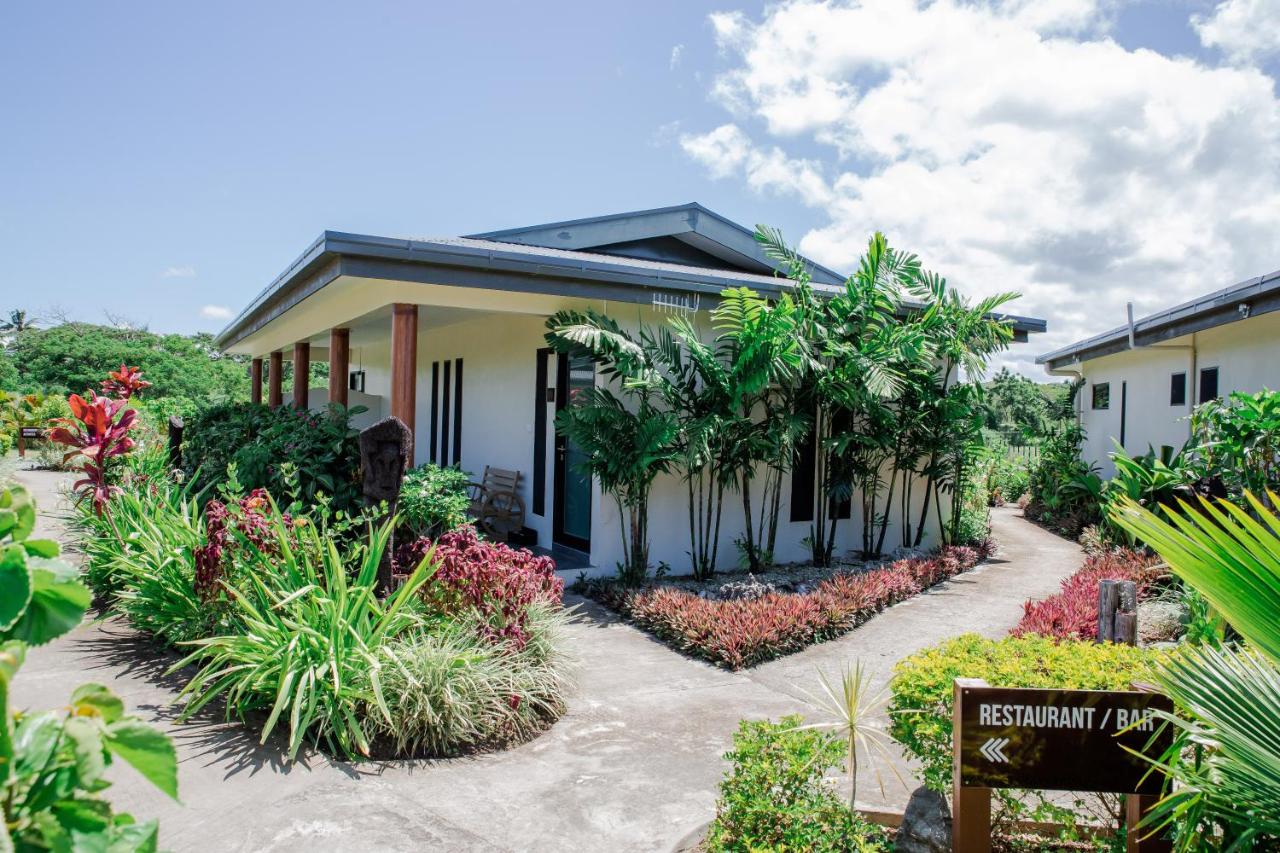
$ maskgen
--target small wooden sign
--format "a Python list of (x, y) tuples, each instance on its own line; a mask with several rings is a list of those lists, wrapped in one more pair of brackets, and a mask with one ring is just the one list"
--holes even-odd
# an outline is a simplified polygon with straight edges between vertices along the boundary
[(1139, 691), (1100, 691), (1017, 688), (994, 688), (975, 678), (954, 680), (953, 737), (953, 849), (959, 853), (988, 853), (991, 848), (990, 791), (995, 788), (1107, 792), (1126, 794), (1127, 850), (1131, 853), (1169, 850), (1167, 841), (1143, 837), (1134, 827), (1159, 796), (1162, 778), (1145, 760), (1128, 752), (1129, 748), (1155, 758), (1171, 744), (1172, 730), (1154, 718), (1157, 710), (1172, 711), (1172, 702), (1161, 694)]
[(28, 440), (37, 439), (42, 439), (44, 436), (44, 431), (38, 427), (20, 427), (20, 433), (21, 437)]
[(1172, 711), (1172, 703), (1159, 693), (978, 687), (961, 687), (960, 769), (962, 785), (974, 787), (1159, 794), (1161, 775), (1150, 772), (1151, 765), (1126, 750), (1145, 751), (1154, 734), (1160, 737), (1147, 753), (1156, 758), (1171, 741), (1171, 729), (1157, 725), (1155, 710)]

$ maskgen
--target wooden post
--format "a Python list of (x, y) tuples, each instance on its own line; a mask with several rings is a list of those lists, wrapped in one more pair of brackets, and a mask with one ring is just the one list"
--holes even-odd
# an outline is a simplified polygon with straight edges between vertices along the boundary
[(299, 342), (294, 344), (293, 353), (293, 408), (304, 411), (308, 408), (309, 384), (310, 342)]
[(268, 382), (268, 405), (273, 408), (279, 407), (282, 403), (282, 389), (283, 355), (279, 350), (270, 354)]
[(1126, 853), (1169, 853), (1172, 849), (1171, 841), (1158, 837), (1141, 838), (1143, 831), (1136, 828), (1142, 817), (1160, 800), (1160, 796), (1131, 794), (1125, 797), (1126, 835)]
[(960, 733), (963, 714), (962, 696), (964, 687), (987, 687), (983, 679), (957, 678), (954, 683), (953, 706), (953, 785), (952, 808), (952, 848), (955, 853), (991, 853), (991, 790), (987, 788), (968, 787), (962, 786)]
[(261, 357), (252, 358), (250, 366), (251, 390), (251, 401), (255, 404), (262, 404), (262, 383), (263, 361)]
[(1137, 588), (1135, 582), (1107, 579), (1099, 583), (1098, 641), (1119, 643), (1133, 645), (1137, 645)]
[(168, 452), (169, 466), (171, 470), (182, 468), (182, 453), (181, 449), (184, 430), (184, 421), (182, 417), (174, 415), (168, 419)]
[(18, 428), (17, 445), (18, 454), (20, 458), (25, 458), (26, 445), (26, 441), (21, 427)]
[(1097, 642), (1104, 643), (1114, 641), (1115, 615), (1119, 606), (1119, 581), (1107, 579), (1099, 582), (1099, 598), (1097, 636)]
[(345, 328), (333, 328), (330, 333), (329, 356), (329, 389), (328, 398), (330, 403), (336, 403), (346, 407), (348, 403), (349, 353), (349, 330)]
[[(411, 437), (415, 436), (417, 338), (418, 324), (418, 305), (398, 303), (393, 305), (391, 345), (391, 415), (401, 421), (407, 428)], [(408, 457), (411, 465), (414, 457), (411, 446)]]

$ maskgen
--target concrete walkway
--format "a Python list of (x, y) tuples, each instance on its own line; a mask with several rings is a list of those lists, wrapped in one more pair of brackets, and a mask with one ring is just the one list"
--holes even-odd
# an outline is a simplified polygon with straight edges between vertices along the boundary
[[(172, 658), (116, 620), (84, 625), (48, 647), (34, 650), (14, 685), (17, 707), (56, 707), (78, 682), (104, 682), (121, 695), (129, 708), (169, 730), (179, 748), (181, 805), (169, 801), (124, 766), (112, 768), (114, 802), (140, 816), (161, 818), (161, 846), (176, 850), (281, 851), (306, 850), (419, 850), (666, 851), (712, 816), (725, 752), (739, 720), (805, 712), (804, 692), (815, 690), (818, 667), (834, 672), (845, 662), (860, 657), (883, 685), (895, 660), (966, 630), (1001, 637), (1021, 616), (1023, 600), (1047, 596), (1083, 560), (1078, 548), (1021, 519), (1015, 508), (992, 514), (1001, 553), (989, 563), (881, 614), (847, 636), (743, 673), (729, 673), (680, 656), (591, 603), (570, 597), (583, 611), (570, 636), (581, 663), (580, 685), (565, 717), (540, 738), (510, 751), (456, 760), (348, 764), (313, 755), (295, 765), (282, 764), (278, 745), (260, 747), (244, 727), (211, 717), (176, 726), (170, 704), (183, 679), (162, 675)], [(17, 474), (40, 501), (44, 533), (66, 540), (59, 514), (58, 475), (26, 471)], [(872, 776), (859, 780), (866, 807), (901, 807), (909, 793), (888, 773), (882, 799)]]

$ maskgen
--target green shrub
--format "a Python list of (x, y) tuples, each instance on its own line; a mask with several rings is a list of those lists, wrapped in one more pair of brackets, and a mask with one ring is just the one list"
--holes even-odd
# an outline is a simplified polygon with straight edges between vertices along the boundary
[(434, 539), (447, 532), (467, 523), (470, 501), (468, 490), (469, 474), (456, 467), (444, 467), (429, 463), (410, 470), (404, 477), (397, 507), (403, 524), (416, 536)]
[(832, 733), (802, 728), (803, 719), (796, 714), (775, 723), (768, 721), (743, 721), (734, 737), (734, 749), (724, 757), (733, 765), (721, 783), (716, 817), (707, 834), (706, 849), (710, 851), (877, 851), (890, 849), (882, 831), (848, 809), (825, 779), (827, 772), (842, 765), (844, 743)]
[(442, 622), (431, 630), (387, 643), (377, 651), (377, 669), (389, 714), (385, 716), (372, 707), (363, 710), (368, 739), (385, 741), (396, 755), (448, 755), (473, 746), (523, 740), (531, 736), (563, 710), (570, 662), (563, 650), (563, 630), (568, 618), (564, 609), (539, 602), (529, 609), (527, 627), (528, 640), (520, 649), (512, 642), (495, 643), (483, 637), (479, 617), (469, 616)]
[(1076, 425), (1069, 425), (1049, 433), (1041, 445), (1039, 458), (1029, 477), (1027, 515), (1071, 538), (1077, 538), (1084, 528), (1099, 521), (1102, 483), (1097, 474), (1079, 455), (1085, 432)]
[(922, 779), (929, 788), (949, 794), (952, 780), (952, 711), (954, 678), (984, 678), (991, 686), (1115, 690), (1129, 689), (1132, 682), (1148, 679), (1159, 652), (1118, 644), (1064, 641), (1037, 636), (992, 640), (968, 633), (905, 658), (895, 666), (890, 707), (891, 735), (920, 761)]
[(349, 416), (365, 411), (362, 406), (347, 410), (333, 403), (324, 414), (285, 407), (274, 408), (248, 403), (212, 405), (190, 417), (184, 436), (183, 467), (197, 491), (226, 482), (229, 465), (234, 463), (239, 481), (245, 489), (265, 488), (277, 497), (295, 493), (304, 503), (313, 503), (321, 493), (330, 497), (334, 507), (346, 509), (356, 506), (360, 499), (358, 432), (349, 426)]

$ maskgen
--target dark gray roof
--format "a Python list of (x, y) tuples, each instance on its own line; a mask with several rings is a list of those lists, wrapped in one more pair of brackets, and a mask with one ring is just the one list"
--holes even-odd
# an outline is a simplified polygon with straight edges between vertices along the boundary
[[(694, 247), (734, 267), (765, 274), (780, 270), (777, 263), (767, 257), (751, 231), (695, 202), (686, 204), (493, 231), (468, 236), (475, 238), (570, 250), (592, 250), (613, 245), (670, 237)], [(814, 282), (835, 285), (843, 284), (844, 276), (806, 258)]]
[[(1134, 346), (1147, 346), (1280, 309), (1280, 270), (1241, 282), (1134, 321)], [(1037, 357), (1036, 363), (1048, 365), (1051, 370), (1129, 349), (1129, 328), (1126, 324)], [(1247, 306), (1247, 313), (1240, 307)]]
[[(223, 349), (248, 336), (340, 276), (372, 278), (648, 303), (659, 293), (705, 296), (711, 304), (725, 288), (743, 284), (765, 294), (777, 294), (790, 288), (790, 281), (775, 273), (713, 268), (566, 248), (552, 248), (515, 240), (541, 239), (536, 234), (576, 223), (556, 223), (503, 233), (507, 239), (488, 237), (452, 237), (429, 239), (404, 239), (326, 231), (282, 273), (278, 275), (214, 340)], [(1044, 320), (1010, 316), (1019, 338), (1045, 330)], [(815, 290), (835, 293), (843, 280), (828, 270), (823, 278), (835, 277), (836, 282), (814, 281)], [(708, 221), (728, 222), (696, 205), (704, 230)], [(589, 224), (598, 240), (604, 218), (577, 221)], [(660, 209), (660, 215), (691, 211), (691, 205)], [(637, 217), (641, 214), (619, 214), (623, 217)], [(515, 231), (536, 232), (519, 236)], [(736, 225), (735, 230), (751, 235)]]

